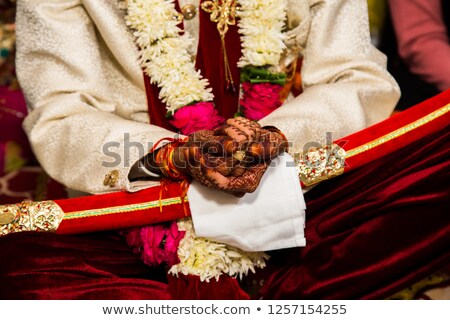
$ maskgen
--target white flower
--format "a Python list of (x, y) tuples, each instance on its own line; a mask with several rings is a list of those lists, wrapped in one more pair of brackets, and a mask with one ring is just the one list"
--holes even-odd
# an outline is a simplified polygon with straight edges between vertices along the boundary
[(194, 101), (209, 101), (213, 100), (212, 90), (208, 88), (209, 84), (207, 80), (202, 78), (200, 73), (196, 71), (188, 50), (193, 43), (193, 39), (186, 33), (182, 36), (178, 35), (183, 31), (177, 26), (178, 22), (174, 18), (177, 14), (174, 4), (174, 0), (129, 0), (126, 22), (134, 31), (136, 42), (140, 49), (141, 63), (145, 73), (149, 76), (153, 84), (157, 84), (160, 89), (160, 98), (167, 106), (167, 110), (172, 112)]
[(240, 8), (237, 14), (240, 19), (238, 23), (239, 31), (242, 36), (242, 56), (238, 64), (239, 67), (252, 66), (273, 66), (279, 63), (281, 55), (286, 47), (284, 43), (285, 37), (284, 33), (282, 32), (286, 18), (287, 0), (239, 0)]
[[(178, 21), (174, 18), (177, 14), (174, 4), (174, 0), (128, 0), (126, 22), (129, 27), (133, 29), (136, 42), (140, 49), (141, 63), (145, 72), (150, 78), (152, 83), (157, 85), (161, 89), (159, 98), (167, 105), (167, 110), (172, 112), (194, 101), (212, 101), (214, 97), (207, 81), (196, 70), (189, 54), (189, 49), (193, 43), (192, 39), (186, 32), (181, 36), (182, 31), (178, 26)], [(238, 67), (253, 66), (275, 66), (279, 64), (281, 55), (285, 49), (283, 30), (286, 18), (287, 0), (238, 0), (240, 9), (237, 11), (239, 32), (242, 36), (242, 56), (238, 63)]]
[(176, 275), (180, 273), (187, 275), (196, 275), (200, 277), (201, 281), (208, 281), (213, 278), (218, 279), (220, 275), (225, 274), (234, 277), (242, 277), (250, 271), (255, 272), (257, 268), (264, 268), (266, 264), (265, 261), (270, 257), (262, 252), (245, 252), (237, 248), (216, 242), (203, 238), (196, 237), (193, 227), (191, 219), (185, 219), (178, 222), (179, 229), (187, 232), (184, 237), (180, 242), (178, 252), (180, 263), (171, 267), (169, 273)]

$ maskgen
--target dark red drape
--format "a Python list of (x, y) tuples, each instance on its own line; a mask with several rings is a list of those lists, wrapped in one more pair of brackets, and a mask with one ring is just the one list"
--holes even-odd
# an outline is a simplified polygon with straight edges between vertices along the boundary
[[(321, 184), (307, 193), (306, 247), (271, 252), (272, 258), (267, 269), (256, 276), (264, 275), (266, 284), (254, 298), (277, 299), (332, 299), (383, 298), (421, 279), (450, 261), (449, 167), (450, 159), (449, 127), (440, 131), (359, 169)], [(125, 241), (114, 233), (102, 233), (74, 236), (38, 233), (19, 233), (0, 238), (0, 299), (119, 299), (218, 298), (227, 299), (246, 298), (234, 279), (223, 279), (224, 283), (196, 284), (188, 287), (184, 276), (179, 283), (171, 277), (168, 286), (164, 268), (148, 268), (126, 246)]]
[(268, 299), (292, 298), (313, 299), (383, 298), (423, 278), (450, 260), (450, 216), (449, 212), (450, 196), (449, 174), (450, 162), (450, 135), (448, 127), (437, 133), (349, 174), (324, 183), (306, 194), (307, 206), (306, 234), (307, 244), (305, 248), (276, 252), (272, 260), (276, 265), (260, 295)]
[(166, 278), (164, 269), (149, 268), (141, 263), (139, 256), (132, 253), (125, 242), (118, 236), (112, 233), (99, 233), (81, 236), (59, 236), (49, 233), (39, 233), (30, 232), (13, 234), (0, 239), (0, 251), (2, 256), (0, 266), (0, 299), (129, 299), (171, 299), (166, 285), (162, 280)]

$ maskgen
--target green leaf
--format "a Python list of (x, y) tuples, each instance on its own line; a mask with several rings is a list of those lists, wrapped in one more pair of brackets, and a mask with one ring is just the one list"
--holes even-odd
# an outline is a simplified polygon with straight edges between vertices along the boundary
[(274, 73), (270, 72), (267, 68), (263, 67), (246, 67), (241, 70), (241, 82), (260, 83), (271, 83), (280, 85), (284, 85), (286, 82), (286, 73)]

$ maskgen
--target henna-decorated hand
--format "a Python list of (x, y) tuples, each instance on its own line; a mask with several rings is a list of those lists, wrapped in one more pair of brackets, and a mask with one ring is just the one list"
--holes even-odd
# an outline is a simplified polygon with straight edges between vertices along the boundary
[(239, 144), (236, 140), (231, 137), (224, 135), (216, 135), (213, 131), (209, 130), (202, 130), (194, 133), (190, 135), (187, 142), (184, 146), (196, 146), (200, 148), (203, 153), (207, 153), (212, 154), (223, 157), (231, 155), (239, 149)]
[(254, 141), (259, 141), (261, 134), (261, 127), (258, 123), (248, 119), (241, 117), (227, 119), (226, 123), (214, 131), (215, 135), (220, 136), (227, 136), (238, 142), (239, 144), (244, 145), (250, 143)]
[(247, 147), (247, 155), (250, 157), (260, 159), (263, 161), (273, 159), (282, 153), (288, 151), (288, 142), (285, 137), (280, 131), (276, 130), (270, 130), (262, 128), (261, 131), (261, 136), (259, 141), (250, 143)]
[[(238, 196), (242, 196), (246, 193), (254, 192), (258, 186), (271, 160), (287, 149), (287, 142), (282, 133), (276, 130), (262, 129), (258, 123), (242, 118), (228, 119), (226, 125), (214, 131), (200, 131), (191, 135), (185, 145), (176, 149), (173, 154), (173, 163), (180, 170), (189, 175), (195, 180), (208, 187), (223, 191)], [(237, 158), (236, 153), (242, 156)]]
[(288, 142), (283, 134), (276, 127), (266, 127), (262, 128), (257, 122), (241, 117), (230, 119), (228, 119), (225, 124), (214, 131), (215, 136), (231, 138), (239, 143), (239, 150), (245, 150), (247, 157), (253, 158), (252, 163), (258, 163), (272, 159), (288, 149)]
[[(201, 148), (196, 145), (186, 145), (175, 149), (173, 156), (173, 163), (179, 170), (189, 175), (195, 180), (207, 187), (223, 191), (234, 195), (240, 197), (249, 192), (253, 192), (257, 187), (261, 178), (267, 167), (266, 163), (248, 169), (234, 164), (235, 160), (231, 157), (219, 157), (206, 153), (201, 152)], [(242, 172), (238, 175), (232, 176), (233, 172), (238, 170), (238, 167)]]

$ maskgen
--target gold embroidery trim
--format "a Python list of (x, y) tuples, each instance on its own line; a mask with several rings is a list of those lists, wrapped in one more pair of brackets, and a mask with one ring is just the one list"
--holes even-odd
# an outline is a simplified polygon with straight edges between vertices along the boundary
[(307, 187), (317, 183), (321, 181), (329, 179), (342, 174), (344, 170), (346, 154), (345, 150), (335, 144), (329, 145), (320, 148), (311, 148), (301, 156), (296, 167), (300, 181)]
[(412, 131), (446, 114), (450, 109), (450, 104), (447, 105), (413, 122), (383, 136), (373, 140), (365, 144), (347, 151), (335, 144), (329, 146), (325, 146), (321, 148), (311, 148), (301, 156), (296, 167), (301, 182), (307, 187), (328, 179), (338, 176), (344, 172), (345, 160), (351, 157), (372, 149)]
[(57, 230), (64, 216), (63, 210), (53, 201), (44, 201), (38, 202), (24, 201), (20, 203), (11, 205), (0, 205), (0, 236), (3, 236), (12, 233), (24, 231), (32, 231), (53, 232)]
[(401, 136), (426, 124), (442, 116), (447, 113), (450, 109), (450, 104), (447, 105), (413, 122), (394, 131), (374, 140), (367, 143), (363, 145), (350, 150), (346, 152), (346, 158), (349, 158), (369, 150), (377, 147), (385, 143)]
[[(100, 216), (120, 213), (144, 210), (158, 208), (161, 206), (166, 206), (178, 204), (182, 204), (182, 198), (178, 197), (160, 200), (162, 201), (158, 200), (136, 204), (119, 206), (99, 209), (88, 210), (69, 212), (65, 214), (64, 219), (76, 219), (96, 216)], [(183, 201), (188, 201), (187, 196)]]

